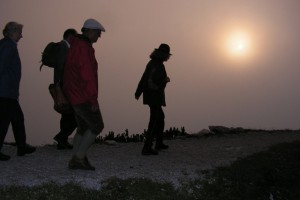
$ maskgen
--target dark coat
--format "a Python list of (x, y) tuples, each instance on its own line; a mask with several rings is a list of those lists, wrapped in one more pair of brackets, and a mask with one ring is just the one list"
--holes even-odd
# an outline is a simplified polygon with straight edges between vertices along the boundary
[(166, 78), (167, 78), (167, 74), (163, 62), (155, 59), (151, 59), (148, 63), (139, 83), (137, 88), (135, 94), (136, 97), (140, 97), (143, 92), (143, 104), (151, 106), (166, 106), (165, 95), (165, 88), (167, 83)]
[(15, 99), (19, 99), (19, 92), (21, 76), (21, 63), (17, 47), (17, 43), (12, 40), (9, 38), (4, 38), (0, 40), (0, 97)]
[(67, 55), (69, 48), (66, 42), (62, 40), (60, 43), (60, 46), (58, 56), (57, 66), (55, 66), (54, 71), (54, 82), (55, 84), (60, 83), (62, 86), (64, 73), (64, 68), (66, 60)]

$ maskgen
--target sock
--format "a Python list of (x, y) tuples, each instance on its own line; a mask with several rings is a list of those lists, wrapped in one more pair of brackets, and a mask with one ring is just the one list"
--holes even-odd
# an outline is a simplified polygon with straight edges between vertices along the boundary
[(87, 152), (90, 147), (95, 141), (97, 135), (92, 133), (91, 130), (87, 130), (82, 137), (82, 140), (78, 149), (76, 155), (78, 158), (82, 159), (86, 156)]
[(82, 141), (82, 138), (83, 136), (77, 133), (76, 133), (73, 140), (73, 155), (76, 155)]

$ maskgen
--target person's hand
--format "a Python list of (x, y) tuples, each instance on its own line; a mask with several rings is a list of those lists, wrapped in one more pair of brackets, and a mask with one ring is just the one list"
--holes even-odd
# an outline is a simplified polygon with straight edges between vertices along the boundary
[(170, 78), (168, 77), (166, 77), (166, 81), (167, 83), (170, 82)]

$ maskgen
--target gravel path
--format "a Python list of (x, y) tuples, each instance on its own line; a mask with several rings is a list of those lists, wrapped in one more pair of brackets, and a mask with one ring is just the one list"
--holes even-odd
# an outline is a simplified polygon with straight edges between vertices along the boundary
[(116, 177), (124, 179), (132, 177), (141, 177), (150, 178), (156, 181), (166, 182), (172, 182), (175, 186), (179, 186), (181, 181), (186, 181), (196, 177), (199, 171), (205, 169), (211, 169), (217, 166), (226, 165), (239, 158), (261, 151), (265, 150), (272, 145), (283, 142), (290, 142), (296, 140), (300, 140), (300, 131), (291, 131), (293, 132), (258, 133), (258, 132), (235, 135), (231, 134), (220, 137), (193, 138), (170, 140), (165, 142), (171, 147), (167, 150), (163, 151), (157, 156), (141, 156), (142, 143), (121, 143), (114, 145), (96, 144), (91, 147), (88, 157), (91, 163), (96, 167), (96, 171), (69, 170), (66, 165), (71, 157), (72, 151), (68, 150), (56, 150), (56, 146), (50, 145), (39, 147), (35, 153), (21, 157), (16, 156), (16, 148), (5, 144), (1, 152), (12, 156), (11, 160), (6, 162), (0, 162), (0, 185), (12, 185), (10, 184), (33, 186), (49, 182), (64, 183), (72, 181), (82, 184), (84, 187), (97, 189), (101, 188), (101, 182), (111, 177)]

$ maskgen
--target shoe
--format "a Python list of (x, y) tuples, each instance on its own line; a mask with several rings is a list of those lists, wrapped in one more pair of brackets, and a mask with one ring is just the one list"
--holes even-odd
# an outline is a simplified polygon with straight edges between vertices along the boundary
[(91, 166), (86, 157), (82, 159), (80, 159), (75, 156), (73, 156), (71, 160), (70, 160), (68, 165), (69, 169), (73, 169), (74, 170), (78, 169), (85, 170), (90, 170), (94, 171), (95, 169), (95, 167)]
[(24, 156), (26, 154), (30, 154), (36, 151), (36, 147), (34, 147), (30, 145), (27, 144), (23, 147), (18, 147), (17, 154), (17, 156)]
[(142, 154), (143, 155), (158, 155), (158, 152), (155, 150), (151, 148), (148, 149), (144, 148), (143, 147)]
[(0, 161), (6, 161), (10, 159), (10, 156), (4, 154), (0, 152)]
[(60, 150), (73, 149), (73, 144), (72, 146), (69, 142), (65, 142), (63, 143), (58, 143), (57, 145), (57, 149)]
[(53, 139), (59, 144), (57, 144), (57, 148), (58, 150), (73, 149), (73, 145), (72, 145), (66, 140), (67, 141), (62, 140), (57, 136), (56, 135)]
[(156, 144), (155, 149), (158, 150), (162, 150), (170, 148), (169, 147), (169, 146), (162, 143), (160, 144)]

